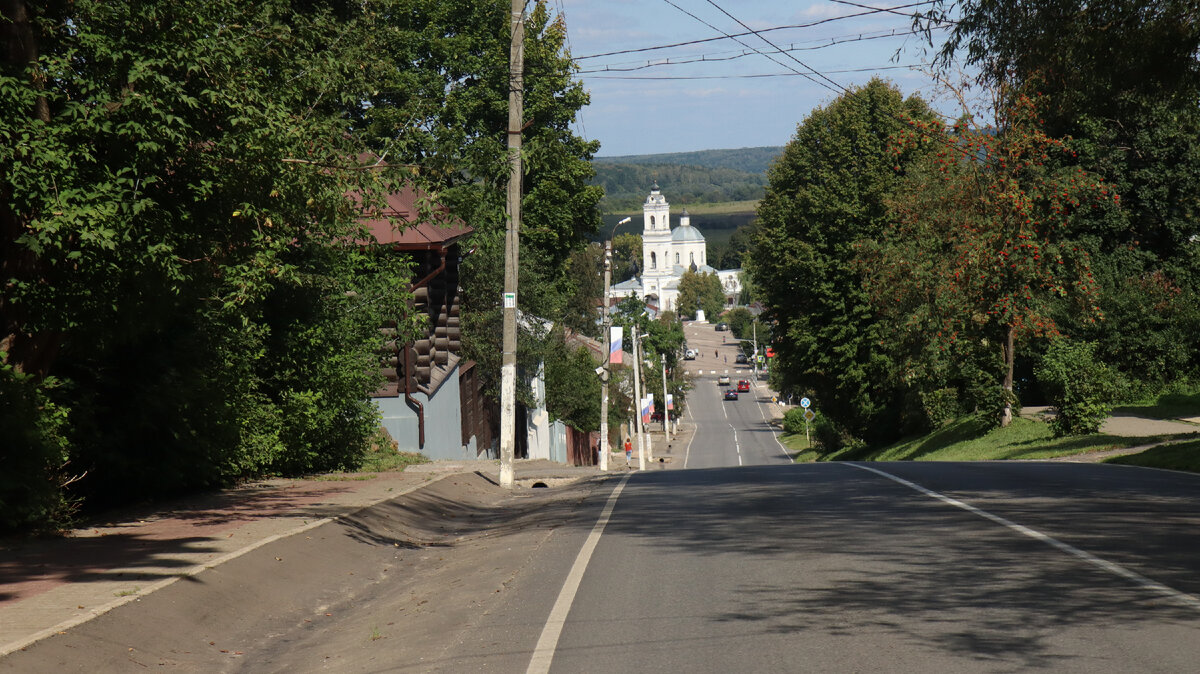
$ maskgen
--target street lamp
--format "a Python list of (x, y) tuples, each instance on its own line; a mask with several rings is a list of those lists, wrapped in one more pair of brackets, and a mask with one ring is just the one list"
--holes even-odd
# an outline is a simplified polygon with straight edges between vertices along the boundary
[(602, 391), (600, 421), (600, 468), (603, 472), (608, 470), (609, 447), (608, 426), (608, 408), (609, 404), (608, 389), (608, 384), (610, 377), (610, 361), (612, 349), (611, 338), (611, 317), (609, 313), (609, 299), (612, 265), (612, 239), (615, 235), (616, 228), (631, 221), (631, 217), (626, 217), (618, 222), (613, 228), (609, 238), (605, 241), (604, 266), (604, 286), (601, 309), (602, 315), (602, 328), (606, 350), (601, 373)]

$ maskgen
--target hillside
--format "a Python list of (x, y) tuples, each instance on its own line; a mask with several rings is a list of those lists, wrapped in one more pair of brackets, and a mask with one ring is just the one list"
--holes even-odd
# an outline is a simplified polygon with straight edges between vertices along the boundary
[(604, 187), (606, 196), (601, 208), (608, 212), (635, 210), (642, 202), (651, 185), (656, 182), (661, 186), (671, 202), (683, 206), (705, 203), (755, 201), (761, 198), (766, 184), (766, 168), (783, 151), (780, 146), (727, 150), (708, 150), (694, 152), (595, 158), (593, 164), (597, 173), (593, 183)]
[(749, 173), (765, 174), (769, 166), (783, 151), (783, 146), (771, 146), (734, 149), (706, 150), (692, 152), (602, 157), (596, 157), (593, 163), (600, 164), (668, 165), (728, 169)]

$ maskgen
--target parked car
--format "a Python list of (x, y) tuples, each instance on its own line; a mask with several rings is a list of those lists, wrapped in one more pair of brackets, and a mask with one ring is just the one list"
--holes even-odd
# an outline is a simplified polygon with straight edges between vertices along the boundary
[(737, 387), (737, 392), (749, 392), (751, 387), (750, 386), (750, 382), (747, 380), (739, 380)]
[(697, 352), (693, 349), (687, 349), (684, 354), (684, 360), (693, 360), (696, 358)]
[(716, 332), (717, 331), (724, 331), (728, 330), (728, 326), (727, 324), (722, 322), (723, 323), (718, 323), (715, 327)]
[(724, 400), (738, 400), (739, 396), (738, 392), (732, 389), (725, 390), (724, 396)]
[(718, 385), (723, 386), (730, 385), (731, 381), (729, 375), (720, 375), (718, 378)]

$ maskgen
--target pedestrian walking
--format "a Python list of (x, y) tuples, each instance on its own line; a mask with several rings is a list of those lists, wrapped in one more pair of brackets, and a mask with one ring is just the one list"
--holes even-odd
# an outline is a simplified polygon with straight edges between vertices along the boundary
[(631, 461), (632, 453), (632, 445), (630, 439), (626, 438), (624, 445), (624, 449), (626, 454), (627, 462)]

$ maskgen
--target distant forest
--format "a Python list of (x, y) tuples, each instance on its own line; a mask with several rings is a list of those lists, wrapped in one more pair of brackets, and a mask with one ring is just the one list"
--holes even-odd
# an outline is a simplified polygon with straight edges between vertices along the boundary
[(767, 168), (782, 151), (782, 147), (761, 147), (727, 150), (708, 150), (696, 152), (597, 158), (593, 160), (597, 175), (593, 182), (604, 187), (606, 195), (602, 207), (609, 212), (637, 209), (644, 200), (652, 184), (658, 182), (672, 203), (682, 205), (760, 199), (763, 195)]

